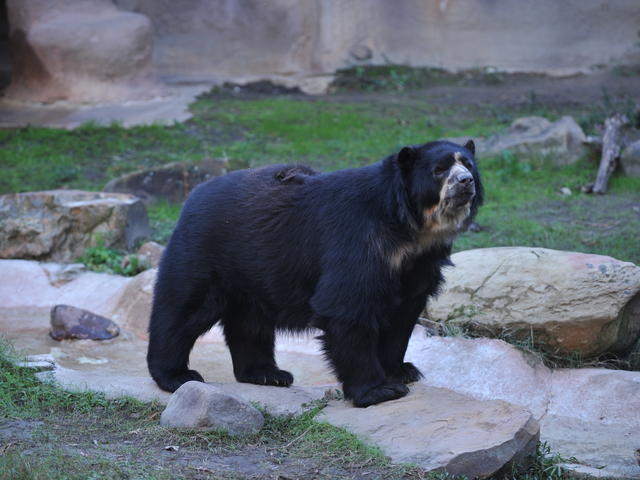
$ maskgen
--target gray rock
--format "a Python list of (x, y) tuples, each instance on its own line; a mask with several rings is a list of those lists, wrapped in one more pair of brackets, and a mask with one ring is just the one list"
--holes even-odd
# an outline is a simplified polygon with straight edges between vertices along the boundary
[(469, 339), (445, 337), (426, 337), (424, 333), (415, 331), (406, 356), (426, 375), (420, 382), (430, 386), (445, 388), (480, 399), (499, 399), (529, 409), (540, 423), (541, 440), (549, 443), (553, 452), (561, 453), (565, 458), (576, 457), (581, 464), (566, 465), (570, 471), (599, 470), (610, 478), (640, 478), (640, 470), (634, 463), (632, 446), (640, 444), (640, 373), (593, 368), (551, 370), (543, 365), (541, 361), (502, 341), (490, 339)]
[(116, 337), (120, 332), (119, 327), (112, 321), (104, 317), (95, 314), (86, 310), (66, 305), (55, 305), (51, 311), (51, 326), (50, 335), (54, 340), (73, 339), (81, 339), (104, 340), (110, 339)]
[(207, 159), (195, 164), (177, 162), (136, 172), (129, 173), (108, 182), (104, 188), (105, 192), (127, 193), (139, 197), (146, 203), (150, 203), (160, 199), (176, 203), (181, 203), (195, 186), (211, 178), (225, 174), (227, 165), (224, 160), (216, 159)]
[(53, 190), (48, 191), (11, 194), (0, 196), (0, 258), (18, 258), (48, 260), (59, 262), (73, 261), (83, 253), (86, 248), (94, 246), (101, 242), (107, 247), (131, 249), (140, 240), (149, 237), (150, 229), (146, 208), (140, 200), (130, 195), (72, 190)]
[(205, 430), (214, 429), (222, 429), (233, 435), (243, 436), (257, 433), (263, 425), (264, 421), (263, 415), (249, 403), (237, 397), (224, 392), (220, 389), (202, 382), (191, 381), (182, 385), (171, 397), (161, 416), (160, 424), (164, 426)]
[(543, 155), (552, 157), (554, 163), (560, 165), (571, 164), (578, 160), (584, 152), (583, 142), (587, 139), (581, 128), (572, 117), (566, 116), (553, 123), (541, 117), (527, 117), (516, 119), (507, 131), (493, 136), (480, 143), (480, 153), (487, 155), (497, 154), (506, 150), (518, 153)]
[(621, 168), (625, 175), (633, 177), (640, 177), (640, 140), (638, 140), (625, 147), (621, 154), (620, 159)]
[(445, 270), (446, 283), (442, 294), (429, 304), (427, 317), (436, 320), (463, 323), (482, 334), (493, 336), (507, 334), (517, 338), (527, 339), (532, 335), (538, 344), (554, 353), (579, 354), (586, 358), (607, 352), (620, 353), (628, 351), (640, 335), (640, 267), (605, 256), (527, 247), (500, 247), (459, 252), (451, 257), (456, 267)]
[(149, 98), (162, 92), (153, 79), (151, 62), (153, 40), (151, 24), (148, 18), (138, 13), (119, 11), (110, 0), (8, 0), (7, 6), (14, 59), (11, 84), (6, 93), (7, 98), (24, 102), (54, 102), (62, 100), (78, 103), (94, 103)]
[(429, 471), (444, 471), (456, 475), (464, 475), (470, 478), (486, 478), (513, 461), (519, 461), (534, 452), (539, 436), (539, 424), (526, 409), (501, 401), (481, 401), (449, 390), (414, 384), (408, 397), (361, 409), (354, 408), (347, 402), (331, 401), (319, 418), (334, 425), (343, 427), (381, 448), (395, 462), (403, 462), (415, 464)]

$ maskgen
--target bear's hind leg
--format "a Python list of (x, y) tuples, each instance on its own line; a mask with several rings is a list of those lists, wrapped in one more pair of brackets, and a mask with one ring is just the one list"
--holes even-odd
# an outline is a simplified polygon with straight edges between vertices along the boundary
[(275, 337), (274, 327), (258, 313), (230, 309), (225, 315), (222, 320), (225, 339), (231, 354), (235, 378), (239, 382), (261, 385), (288, 386), (293, 383), (293, 377), (290, 372), (279, 369), (276, 364), (274, 355)]
[(197, 371), (188, 369), (189, 356), (195, 342), (198, 337), (213, 327), (222, 314), (224, 303), (222, 293), (217, 291), (214, 287), (210, 286), (201, 290), (200, 294), (194, 295), (187, 301), (182, 301), (157, 291), (154, 296), (154, 300), (149, 330), (149, 343), (147, 357), (148, 371), (161, 389), (171, 392), (177, 390), (182, 384), (192, 380), (204, 382), (203, 378)]

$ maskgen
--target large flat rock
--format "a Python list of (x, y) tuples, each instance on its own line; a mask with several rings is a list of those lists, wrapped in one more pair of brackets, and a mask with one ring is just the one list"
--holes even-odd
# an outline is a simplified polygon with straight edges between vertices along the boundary
[(488, 477), (511, 462), (534, 452), (539, 436), (539, 424), (527, 409), (498, 400), (482, 401), (445, 389), (415, 385), (407, 397), (362, 409), (354, 409), (349, 403), (333, 401), (323, 410), (320, 418), (334, 425), (343, 427), (381, 448), (395, 462), (413, 463), (429, 471), (443, 469), (452, 474), (464, 475), (469, 478)]
[(574, 457), (581, 463), (566, 465), (568, 469), (577, 473), (600, 474), (611, 478), (640, 479), (640, 469), (634, 456), (634, 450), (640, 446), (640, 373), (596, 368), (549, 370), (537, 359), (500, 340), (439, 337), (428, 337), (417, 328), (409, 345), (407, 359), (415, 363), (426, 376), (420, 383), (431, 386), (446, 388), (480, 399), (500, 399), (531, 410), (541, 426), (541, 440), (549, 443), (553, 451), (561, 454), (566, 458)]

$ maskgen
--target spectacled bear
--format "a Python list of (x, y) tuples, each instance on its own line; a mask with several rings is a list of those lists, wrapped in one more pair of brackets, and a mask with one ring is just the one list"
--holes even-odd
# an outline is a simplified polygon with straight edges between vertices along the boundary
[(236, 381), (265, 385), (289, 386), (293, 381), (291, 373), (279, 369), (274, 359), (274, 331), (302, 331), (314, 327), (320, 329), (324, 353), (342, 385), (344, 394), (358, 408), (405, 396), (408, 392), (407, 384), (418, 380), (423, 375), (414, 365), (403, 361), (410, 335), (428, 298), (436, 294), (443, 281), (441, 269), (450, 264), (452, 239), (469, 225), (482, 201), (482, 189), (471, 140), (464, 147), (444, 140), (407, 147), (371, 166), (321, 174), (307, 167), (282, 165), (236, 171), (201, 184), (189, 196), (163, 256), (155, 286), (147, 360), (150, 373), (162, 390), (173, 391), (189, 380), (205, 381), (198, 372), (188, 369), (189, 354), (197, 338), (220, 321), (232, 359)]

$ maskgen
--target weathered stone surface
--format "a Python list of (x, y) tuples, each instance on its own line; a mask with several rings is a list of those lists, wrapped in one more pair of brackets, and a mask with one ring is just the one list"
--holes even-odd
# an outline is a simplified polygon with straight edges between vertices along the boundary
[[(49, 263), (41, 264), (35, 261), (21, 260), (0, 260), (0, 309), (22, 309), (26, 311), (38, 311), (42, 313), (40, 328), (46, 333), (49, 327), (49, 316), (51, 308), (58, 304), (65, 304), (87, 309), (100, 315), (112, 318), (114, 307), (118, 302), (131, 278), (87, 271), (80, 273), (72, 280), (60, 283), (55, 276), (51, 276), (49, 272), (53, 269), (58, 270), (64, 270), (64, 266), (54, 267)], [(22, 321), (12, 327), (16, 329), (25, 326)]]
[(162, 255), (164, 251), (165, 247), (155, 242), (151, 241), (143, 244), (137, 251), (137, 255), (142, 258), (153, 268), (158, 268)]
[(72, 261), (81, 255), (86, 248), (95, 246), (102, 241), (106, 247), (125, 248), (132, 248), (136, 242), (149, 236), (150, 230), (146, 208), (140, 200), (130, 195), (72, 190), (54, 190), (50, 191), (18, 193), (0, 196), (0, 258), (28, 258), (58, 261)]
[(539, 419), (545, 414), (549, 400), (548, 393), (551, 387), (551, 371), (537, 359), (526, 354), (504, 341), (492, 339), (470, 339), (451, 337), (428, 337), (421, 327), (416, 327), (408, 348), (406, 359), (414, 363), (425, 375), (422, 383), (435, 387), (447, 388), (480, 399), (497, 399), (525, 407)]
[(106, 318), (83, 309), (67, 305), (55, 305), (51, 311), (51, 326), (50, 335), (54, 340), (77, 339), (106, 340), (116, 337), (120, 332), (118, 325)]
[(427, 338), (417, 327), (410, 343), (406, 358), (421, 368), (426, 377), (420, 382), (430, 386), (446, 388), (480, 399), (499, 399), (528, 408), (541, 423), (541, 440), (550, 443), (552, 451), (561, 453), (565, 458), (576, 457), (582, 464), (566, 465), (571, 472), (598, 471), (605, 472), (608, 478), (640, 478), (640, 469), (634, 469), (632, 445), (640, 444), (640, 410), (638, 405), (640, 382), (640, 372), (632, 372), (603, 369), (565, 369), (552, 371), (528, 355), (501, 340), (436, 337)]
[(151, 60), (153, 39), (150, 21), (143, 15), (118, 10), (110, 0), (9, 0), (7, 4), (10, 28), (10, 44), (13, 51), (12, 82), (5, 95), (12, 100), (31, 102), (52, 102), (63, 100), (79, 103), (119, 101), (133, 99), (148, 98), (161, 92), (152, 77)]
[(610, 478), (631, 479), (640, 479), (640, 468), (634, 456), (634, 451), (640, 443), (640, 372), (633, 372), (590, 368), (588, 369), (562, 369), (553, 372), (548, 412), (541, 422), (542, 440), (547, 441), (553, 450), (559, 452), (566, 457), (576, 457), (581, 464), (566, 466), (571, 470), (583, 471), (585, 467), (596, 470)]
[(127, 174), (108, 182), (103, 191), (108, 192), (129, 193), (141, 198), (146, 204), (158, 200), (165, 200), (176, 203), (183, 202), (192, 189), (199, 184), (209, 179), (226, 173), (226, 161), (217, 159), (207, 159), (196, 164), (190, 164), (178, 162)]
[(140, 125), (172, 125), (177, 122), (183, 122), (193, 117), (188, 107), (196, 98), (200, 94), (211, 89), (209, 84), (201, 85), (172, 85), (166, 88), (166, 94), (161, 97), (155, 97), (147, 101), (132, 101), (104, 104), (76, 105), (65, 102), (53, 104), (37, 104), (11, 101), (5, 98), (0, 99), (0, 108), (2, 112), (0, 119), (0, 128), (21, 128), (33, 125), (55, 128), (74, 129), (89, 123), (107, 126), (116, 123), (125, 127), (130, 127)]
[(492, 66), (501, 71), (536, 72), (559, 74), (588, 73), (593, 65), (620, 62), (637, 49), (637, 27), (640, 17), (634, 0), (620, 0), (614, 3), (598, 0), (563, 2), (541, 0), (523, 10), (520, 0), (500, 0), (487, 3), (467, 0), (428, 2), (404, 1), (399, 5), (383, 0), (332, 0), (300, 3), (293, 0), (277, 0), (269, 2), (252, 2), (205, 0), (116, 0), (121, 7), (147, 15), (154, 24), (156, 47), (155, 64), (163, 76), (193, 80), (212, 79), (240, 82), (267, 79), (283, 83), (294, 83), (309, 91), (304, 81), (323, 79), (320, 75), (357, 64), (432, 66), (455, 70)]
[(344, 427), (379, 447), (396, 462), (413, 463), (429, 471), (443, 469), (452, 474), (465, 475), (469, 478), (488, 477), (515, 459), (519, 460), (534, 452), (539, 436), (539, 425), (528, 410), (502, 401), (479, 401), (449, 390), (414, 384), (408, 397), (362, 409), (355, 409), (349, 403), (333, 401), (324, 409), (320, 418), (334, 425)]
[(620, 163), (624, 174), (633, 177), (640, 177), (640, 140), (637, 140), (626, 147), (622, 152), (620, 158)]
[(623, 352), (629, 350), (640, 334), (640, 268), (631, 263), (623, 262), (604, 256), (526, 247), (505, 247), (464, 251), (453, 255), (452, 260), (456, 266), (445, 271), (446, 284), (443, 293), (428, 306), (428, 317), (438, 320), (447, 320), (465, 323), (483, 333), (494, 334), (501, 332), (527, 337), (531, 335), (546, 348), (554, 352), (577, 353), (587, 357), (607, 352)]
[(122, 295), (119, 296), (119, 300), (113, 304), (113, 313), (112, 318), (126, 329), (130, 331), (141, 338), (146, 338), (150, 315), (153, 295), (153, 290), (157, 273), (157, 269), (149, 269), (133, 277), (124, 289)]
[(223, 429), (234, 435), (249, 435), (257, 433), (264, 424), (264, 419), (262, 414), (248, 402), (229, 394), (218, 388), (208, 384), (200, 382), (191, 381), (182, 385), (170, 398), (166, 408), (161, 415), (160, 424), (164, 426), (181, 428), (200, 429), (206, 430), (213, 429)]
[(568, 115), (552, 123), (541, 117), (527, 117), (516, 119), (507, 131), (491, 137), (480, 143), (480, 154), (490, 155), (499, 153), (506, 150), (519, 153), (544, 155), (552, 158), (554, 162), (560, 165), (574, 163), (584, 152), (583, 143), (586, 137), (580, 126)]
[(54, 263), (41, 263), (40, 265), (46, 274), (51, 285), (55, 287), (59, 287), (76, 279), (82, 274), (88, 271), (85, 265), (81, 263), (66, 264)]

